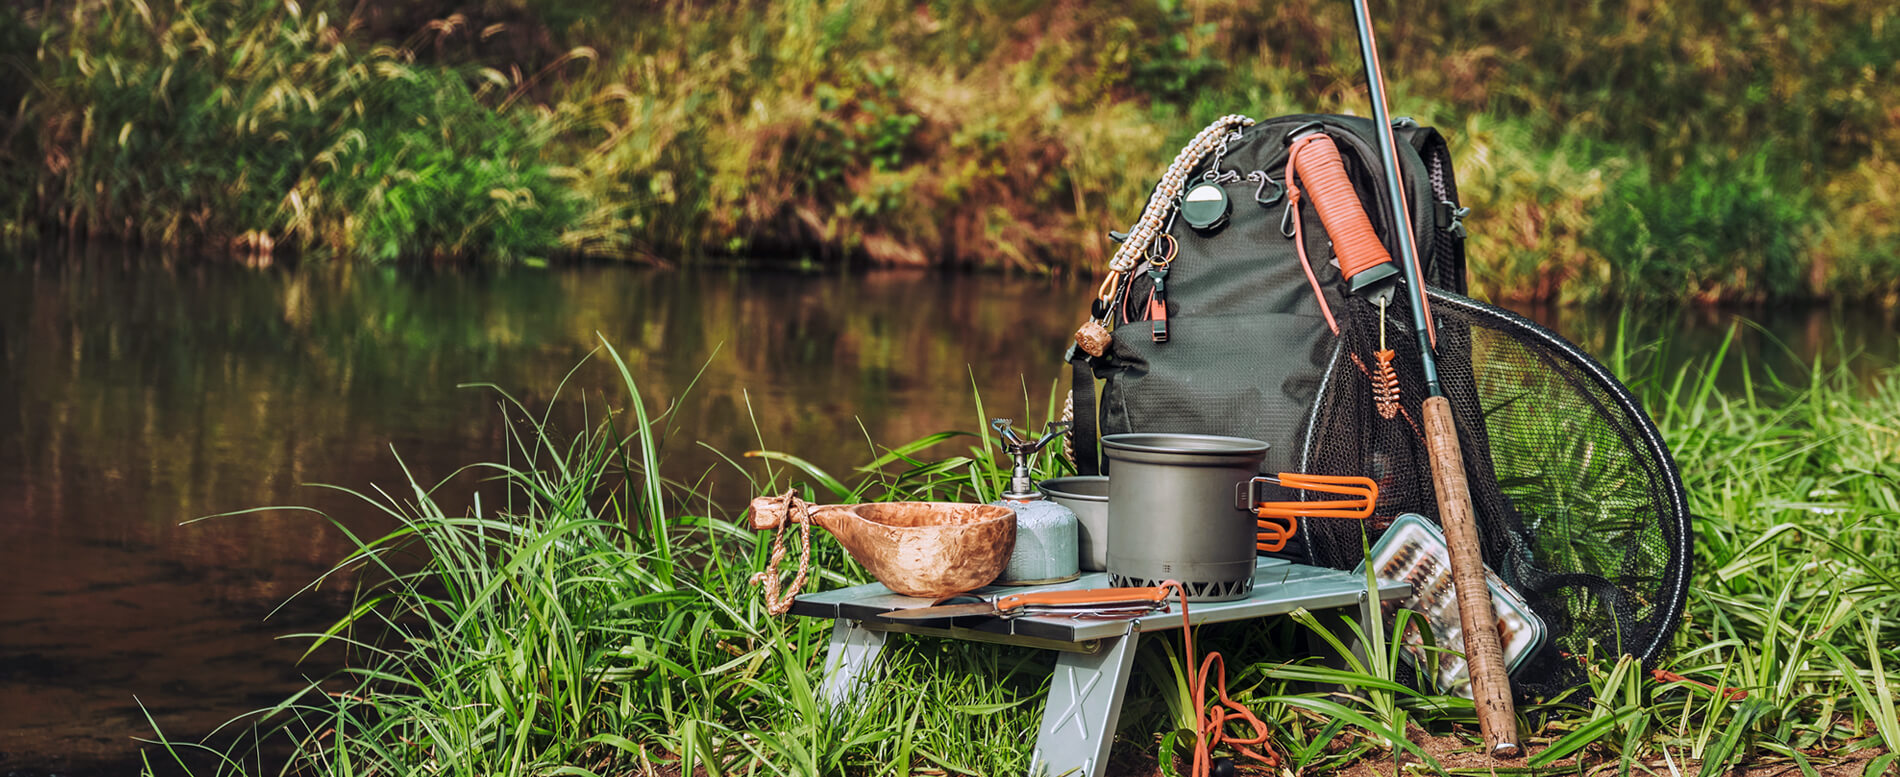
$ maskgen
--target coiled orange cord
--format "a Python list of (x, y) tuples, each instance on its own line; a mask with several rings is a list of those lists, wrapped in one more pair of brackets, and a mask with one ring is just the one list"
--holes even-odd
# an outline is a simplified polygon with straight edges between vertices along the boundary
[[(1280, 760), (1270, 741), (1270, 730), (1249, 708), (1229, 696), (1223, 658), (1219, 652), (1209, 652), (1199, 663), (1192, 680), (1191, 700), (1196, 714), (1196, 740), (1191, 777), (1210, 777), (1212, 770), (1212, 750), (1219, 745), (1230, 745), (1237, 753), (1253, 759), (1271, 769), (1280, 765)], [(1192, 633), (1185, 591), (1179, 582), (1170, 580), (1161, 583), (1162, 590), (1171, 589), (1181, 602), (1182, 636), (1185, 663), (1190, 666), (1196, 665)], [(1229, 735), (1226, 728), (1229, 722), (1245, 722), (1253, 729), (1254, 735), (1248, 739)], [(1215, 678), (1218, 692), (1218, 704), (1209, 708), (1206, 691), (1210, 674)]]

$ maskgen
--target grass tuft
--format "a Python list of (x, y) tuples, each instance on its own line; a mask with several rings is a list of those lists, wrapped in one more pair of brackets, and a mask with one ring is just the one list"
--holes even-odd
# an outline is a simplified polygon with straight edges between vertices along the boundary
[[(410, 480), (359, 497), (401, 523), (383, 537), (363, 538), (334, 571), (363, 581), (356, 607), (326, 632), (298, 637), (352, 647), (349, 667), (239, 724), (294, 750), (293, 770), (322, 774), (734, 774), (1016, 774), (1025, 770), (1051, 668), (1045, 654), (940, 640), (897, 639), (884, 676), (844, 709), (830, 709), (819, 690), (826, 623), (768, 616), (748, 578), (763, 565), (770, 541), (719, 517), (685, 514), (680, 506), (705, 502), (658, 478), (657, 417), (644, 413), (633, 375), (615, 355), (606, 378), (622, 381), (635, 408), (597, 408), (597, 425), (569, 435), (502, 394), (517, 432), (509, 459), (467, 468), (492, 486), (466, 511), (437, 503), (435, 487)], [(1900, 662), (1900, 566), (1900, 372), (1817, 371), (1798, 384), (1772, 382), (1731, 396), (1713, 388), (1721, 359), (1638, 381), (1681, 462), (1697, 519), (1696, 579), (1667, 669), (1688, 680), (1659, 681), (1630, 658), (1585, 651), (1587, 692), (1520, 706), (1534, 770), (1721, 774), (1740, 764), (1808, 772), (1848, 763), (1884, 768), (1900, 743), (1894, 700)], [(1360, 635), (1303, 615), (1305, 629), (1274, 622), (1205, 628), (1202, 642), (1228, 653), (1234, 688), (1269, 723), (1297, 771), (1321, 771), (1364, 759), (1413, 758), (1435, 769), (1468, 769), (1461, 755), (1418, 745), (1419, 733), (1469, 746), (1471, 703), (1422, 693), (1397, 681), (1398, 626)], [(1003, 476), (979, 435), (944, 433), (883, 450), (846, 480), (819, 471), (789, 453), (762, 454), (778, 477), (754, 479), (757, 494), (795, 488), (813, 500), (971, 499)], [(1136, 659), (1143, 669), (1122, 720), (1121, 748), (1166, 755), (1185, 745), (1184, 668), (1171, 640), (1147, 640)], [(859, 583), (864, 573), (822, 533), (812, 555), (817, 589)], [(1337, 640), (1348, 634), (1374, 647), (1337, 668), (1304, 661), (1306, 639)], [(210, 767), (220, 774), (263, 773), (260, 759), (234, 752)], [(1640, 350), (1611, 361), (1640, 374)], [(192, 745), (166, 742), (155, 758), (188, 751)], [(969, 451), (932, 453), (974, 439)]]

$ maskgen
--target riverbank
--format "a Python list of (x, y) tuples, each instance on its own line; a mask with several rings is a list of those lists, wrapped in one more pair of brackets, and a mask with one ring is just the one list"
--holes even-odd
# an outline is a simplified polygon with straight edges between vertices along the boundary
[[(923, 639), (903, 640), (882, 681), (846, 715), (834, 718), (816, 696), (824, 624), (766, 615), (749, 577), (764, 565), (770, 543), (659, 476), (657, 418), (620, 354), (607, 347), (576, 375), (577, 385), (610, 381), (634, 400), (598, 426), (564, 431), (514, 423), (509, 462), (474, 466), (503, 480), (513, 497), (502, 509), (437, 502), (427, 482), (362, 498), (401, 527), (362, 543), (337, 569), (388, 578), (319, 642), (387, 632), (388, 639), (358, 642), (354, 667), (273, 708), (262, 720), (267, 735), (297, 744), (300, 763), (315, 773), (460, 774), (674, 774), (696, 766), (714, 774), (762, 769), (798, 774), (1023, 773), (1050, 669), (1028, 652)], [(1684, 682), (1658, 683), (1628, 663), (1600, 657), (1590, 662), (1591, 701), (1561, 700), (1523, 707), (1534, 757), (1553, 775), (1618, 764), (1719, 775), (1732, 767), (1883, 772), (1900, 742), (1893, 695), (1900, 682), (1900, 569), (1893, 560), (1900, 551), (1900, 369), (1821, 372), (1793, 382), (1717, 391), (1712, 366), (1646, 371), (1641, 350), (1611, 356), (1657, 419), (1682, 469), (1696, 519), (1696, 558), (1686, 618), (1664, 667), (1698, 682), (1748, 692), (1740, 699)], [(1468, 738), (1470, 709), (1381, 682), (1389, 668), (1347, 679), (1359, 692), (1322, 703), (1282, 694), (1303, 672), (1285, 662), (1298, 628), (1206, 628), (1201, 642), (1228, 646), (1229, 670), (1299, 771), (1389, 762), (1389, 742), (1428, 735), (1436, 748)], [(800, 466), (741, 467), (756, 494), (797, 486), (814, 499), (985, 498), (1002, 481), (979, 438), (924, 437), (843, 478)], [(1115, 761), (1130, 774), (1154, 774), (1157, 745), (1176, 729), (1173, 646), (1159, 639), (1143, 646)], [(814, 589), (860, 582), (864, 574), (823, 535), (813, 539)], [(418, 549), (431, 559), (419, 574), (379, 567)], [(503, 403), (509, 417), (534, 418), (525, 408)], [(1430, 746), (1418, 759), (1451, 758)]]
[[(1062, 3), (688, 2), (633, 9), (531, 4), (390, 10), (337, 2), (233, 4), (212, 0), (118, 1), (0, 12), (0, 49), (26, 78), (0, 79), (0, 231), (95, 234), (236, 252), (298, 251), (375, 261), (406, 257), (537, 263), (575, 255), (682, 264), (706, 255), (785, 255), (804, 265), (873, 264), (957, 266), (1092, 275), (1112, 250), (1105, 232), (1133, 220), (1153, 179), (1185, 139), (1221, 113), (1357, 112), (1362, 102), (1351, 21), (1342, 5), (1290, 1), (1262, 9), (1210, 1), (1094, 7)], [(1555, 11), (1493, 1), (1411, 15), (1380, 13), (1396, 108), (1450, 135), (1471, 220), (1473, 287), (1499, 300), (1890, 298), (1900, 291), (1900, 192), (1895, 192), (1900, 33), (1891, 8), (1722, 1), (1616, 10), (1591, 6)]]

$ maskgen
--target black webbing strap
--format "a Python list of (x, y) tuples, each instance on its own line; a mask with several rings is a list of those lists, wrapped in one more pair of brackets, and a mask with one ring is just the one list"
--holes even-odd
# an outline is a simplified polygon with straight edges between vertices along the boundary
[(1073, 414), (1071, 432), (1071, 438), (1076, 470), (1079, 475), (1097, 475), (1101, 473), (1099, 457), (1099, 422), (1095, 389), (1095, 379), (1089, 356), (1078, 349), (1072, 349), (1071, 364), (1073, 368), (1071, 399)]

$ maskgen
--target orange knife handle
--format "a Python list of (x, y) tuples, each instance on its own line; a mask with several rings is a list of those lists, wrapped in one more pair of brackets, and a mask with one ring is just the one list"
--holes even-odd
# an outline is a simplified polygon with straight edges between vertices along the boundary
[(995, 600), (996, 610), (1006, 612), (1028, 606), (1066, 606), (1111, 605), (1138, 603), (1160, 603), (1167, 595), (1162, 587), (1123, 587), (1040, 592), (1006, 595)]

